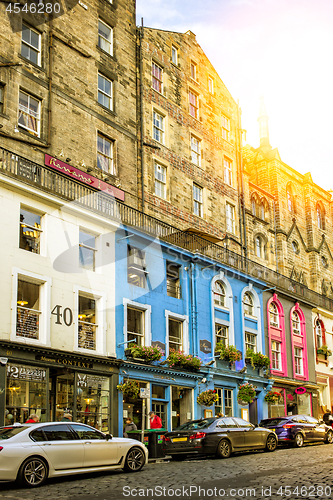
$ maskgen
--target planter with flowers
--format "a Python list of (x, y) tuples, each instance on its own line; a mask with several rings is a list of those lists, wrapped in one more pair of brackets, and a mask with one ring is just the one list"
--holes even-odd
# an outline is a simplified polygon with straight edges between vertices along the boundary
[(226, 361), (230, 366), (231, 367), (234, 365), (235, 361), (240, 361), (242, 358), (242, 353), (236, 347), (232, 345), (226, 346), (222, 343), (217, 343), (215, 349), (215, 355), (220, 355), (219, 359), (222, 360)]
[(317, 348), (317, 354), (319, 354), (325, 356), (325, 359), (327, 359), (327, 357), (332, 355), (332, 351), (329, 349), (327, 345), (322, 345), (321, 347)]
[(267, 392), (264, 398), (264, 401), (271, 403), (275, 403), (279, 401), (280, 397), (280, 393), (276, 391), (271, 390)]
[(128, 379), (129, 380), (125, 380), (122, 384), (118, 384), (117, 386), (117, 390), (122, 392), (122, 393), (130, 398), (134, 399), (138, 397), (140, 391), (140, 387), (138, 382), (137, 381)]
[(238, 401), (240, 404), (245, 405), (252, 403), (256, 395), (255, 387), (251, 384), (249, 383), (245, 383), (240, 385), (238, 390), (237, 397)]
[(162, 357), (164, 353), (160, 347), (156, 346), (139, 346), (136, 344), (130, 344), (125, 351), (125, 356), (132, 358), (137, 361), (141, 361), (151, 363), (154, 361), (159, 361)]
[(196, 370), (200, 369), (202, 362), (200, 359), (194, 356), (186, 354), (181, 351), (177, 351), (171, 348), (169, 355), (166, 360), (169, 367), (180, 368), (191, 370)]
[(270, 361), (269, 357), (265, 355), (260, 352), (255, 352), (251, 349), (247, 349), (245, 361), (249, 364), (254, 368), (261, 368), (267, 373), (270, 367)]
[(218, 402), (218, 395), (216, 390), (210, 389), (200, 393), (197, 397), (197, 403), (200, 405), (208, 407), (212, 406), (213, 404)]

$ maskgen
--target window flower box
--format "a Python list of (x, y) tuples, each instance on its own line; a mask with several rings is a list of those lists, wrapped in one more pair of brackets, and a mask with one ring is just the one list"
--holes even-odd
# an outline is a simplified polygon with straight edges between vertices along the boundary
[(225, 360), (232, 364), (236, 361), (240, 361), (242, 358), (242, 352), (238, 350), (237, 349), (236, 347), (232, 345), (226, 346), (221, 343), (217, 343), (215, 349), (215, 355), (219, 355), (221, 360)]
[(181, 351), (177, 351), (171, 348), (169, 355), (166, 360), (169, 367), (180, 368), (188, 370), (192, 370), (192, 371), (200, 369), (202, 363), (201, 359), (191, 355), (185, 354)]
[(126, 350), (125, 348), (125, 353), (126, 357), (133, 358), (133, 360), (142, 362), (151, 363), (155, 361), (159, 361), (162, 357), (164, 353), (160, 347), (156, 346), (139, 346), (135, 344), (130, 344)]

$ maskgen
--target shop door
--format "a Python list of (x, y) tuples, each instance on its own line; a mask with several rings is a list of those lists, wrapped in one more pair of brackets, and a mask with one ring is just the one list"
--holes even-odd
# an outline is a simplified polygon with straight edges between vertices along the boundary
[(65, 413), (69, 413), (73, 415), (74, 405), (74, 373), (67, 369), (55, 370), (50, 371), (50, 413), (52, 421), (61, 421)]
[(251, 403), (249, 405), (249, 419), (251, 423), (255, 425), (258, 424), (257, 405), (257, 401), (256, 399)]
[(192, 419), (192, 389), (176, 386), (172, 386), (172, 430)]

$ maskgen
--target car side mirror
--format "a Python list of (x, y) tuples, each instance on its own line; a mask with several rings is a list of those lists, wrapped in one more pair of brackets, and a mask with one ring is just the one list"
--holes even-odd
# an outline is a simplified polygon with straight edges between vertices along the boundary
[(107, 441), (112, 439), (113, 438), (112, 434), (106, 434), (105, 436)]

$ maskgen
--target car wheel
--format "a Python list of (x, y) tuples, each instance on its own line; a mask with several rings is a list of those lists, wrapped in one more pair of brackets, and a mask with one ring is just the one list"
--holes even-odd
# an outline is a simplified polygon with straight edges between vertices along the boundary
[(303, 446), (304, 442), (304, 438), (302, 434), (301, 433), (297, 433), (294, 440), (294, 445), (299, 448)]
[(36, 487), (40, 486), (45, 483), (48, 475), (48, 468), (47, 464), (43, 458), (37, 457), (31, 457), (24, 461), (19, 470), (18, 477), (19, 482), (25, 486), (32, 487)]
[(231, 454), (231, 445), (229, 441), (225, 439), (224, 439), (219, 442), (217, 450), (217, 456), (220, 458), (229, 458)]
[(272, 452), (276, 450), (277, 446), (277, 438), (272, 434), (270, 434), (267, 439), (266, 444), (265, 450), (269, 452)]
[(332, 431), (328, 431), (327, 433), (325, 442), (328, 444), (332, 444), (333, 442), (333, 433)]
[(135, 447), (130, 449), (126, 457), (123, 469), (128, 472), (136, 472), (140, 471), (145, 464), (145, 455), (144, 450), (138, 447)]

